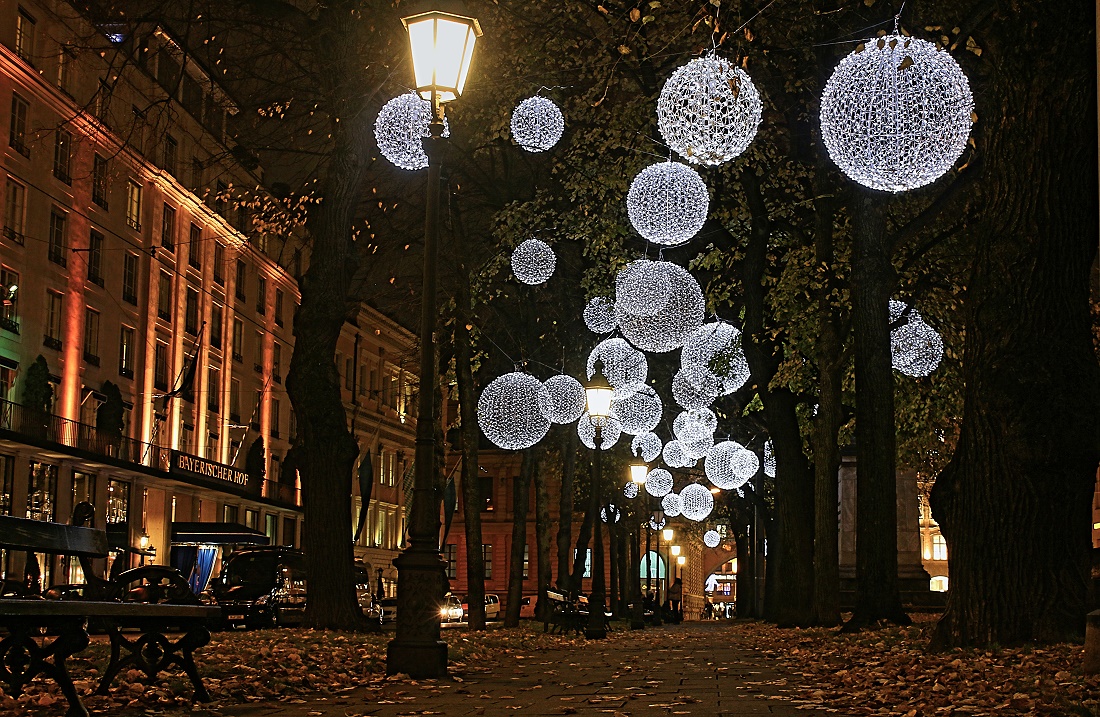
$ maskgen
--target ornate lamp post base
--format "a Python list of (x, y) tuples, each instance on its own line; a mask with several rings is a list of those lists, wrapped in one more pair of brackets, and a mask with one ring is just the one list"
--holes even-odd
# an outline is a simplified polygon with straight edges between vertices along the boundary
[(393, 561), (398, 570), (398, 615), (412, 615), (415, 619), (397, 622), (397, 634), (387, 647), (387, 674), (404, 673), (415, 679), (440, 678), (447, 676), (448, 645), (440, 639), (439, 607), (443, 593), (444, 564), (436, 551), (421, 551), (412, 546)]

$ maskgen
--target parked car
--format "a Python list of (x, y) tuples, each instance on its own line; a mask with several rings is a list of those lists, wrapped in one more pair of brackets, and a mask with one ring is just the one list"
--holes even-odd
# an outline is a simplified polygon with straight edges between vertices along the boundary
[(444, 598), (440, 611), (441, 622), (461, 622), (464, 617), (464, 613), (462, 604), (458, 597), (453, 595), (447, 595)]
[[(499, 597), (495, 594), (487, 594), (484, 596), (485, 604), (485, 616), (486, 620), (490, 620), (499, 618), (500, 612), (500, 602)], [(462, 601), (462, 607), (464, 615), (464, 619), (468, 619), (469, 611), (467, 599), (463, 596)]]
[[(286, 626), (300, 624), (304, 617), (307, 597), (306, 590), (307, 565), (302, 551), (284, 547), (257, 547), (237, 550), (224, 560), (220, 575), (210, 583), (215, 600), (222, 609), (224, 626), (254, 628)], [(369, 612), (372, 603), (370, 574), (366, 566), (355, 564), (356, 589), (360, 607)]]

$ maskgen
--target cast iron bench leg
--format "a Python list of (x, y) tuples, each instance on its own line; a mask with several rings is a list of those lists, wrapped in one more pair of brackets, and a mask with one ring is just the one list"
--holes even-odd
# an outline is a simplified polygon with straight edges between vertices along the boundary
[[(115, 678), (124, 667), (134, 665), (148, 676), (150, 680), (155, 680), (158, 674), (172, 664), (182, 668), (191, 681), (195, 691), (195, 699), (200, 702), (212, 702), (193, 659), (193, 651), (205, 646), (210, 640), (209, 630), (203, 625), (189, 627), (181, 639), (172, 643), (158, 630), (151, 628), (143, 629), (141, 637), (136, 640), (130, 640), (123, 635), (117, 626), (111, 626), (109, 632), (111, 643), (111, 660), (95, 694), (109, 695), (109, 689)], [(129, 654), (120, 658), (123, 647)]]
[[(44, 644), (40, 647), (30, 634), (28, 627), (9, 624), (9, 635), (0, 642), (0, 674), (15, 694), (21, 693), (24, 686), (39, 674), (52, 677), (59, 686), (69, 705), (66, 717), (89, 717), (89, 713), (83, 705), (67, 670), (66, 659), (88, 646), (89, 640), (85, 622), (81, 620), (62, 626), (59, 635), (50, 643), (46, 643), (47, 638), (43, 638)], [(52, 664), (46, 660), (52, 656)]]
[(195, 699), (200, 702), (207, 703), (212, 701), (203, 683), (192, 655), (193, 651), (202, 647), (209, 643), (211, 636), (209, 630), (204, 626), (198, 626), (190, 629), (175, 645), (181, 652), (181, 658), (177, 660), (190, 679), (194, 687)]

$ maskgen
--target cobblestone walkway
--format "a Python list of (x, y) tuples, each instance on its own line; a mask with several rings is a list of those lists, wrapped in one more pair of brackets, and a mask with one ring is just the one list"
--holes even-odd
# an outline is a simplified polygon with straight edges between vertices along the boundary
[(736, 626), (725, 623), (686, 623), (681, 625), (618, 633), (605, 642), (586, 643), (582, 648), (556, 649), (526, 655), (504, 656), (499, 664), (489, 668), (470, 665), (453, 671), (451, 680), (421, 680), (395, 679), (339, 697), (296, 703), (259, 703), (222, 708), (219, 713), (228, 717), (388, 717), (419, 715), (463, 716), (468, 715), (611, 715), (615, 717), (640, 717), (672, 715), (705, 715), (717, 717), (776, 715), (791, 717), (826, 714), (790, 698), (786, 677), (774, 670), (743, 643)]

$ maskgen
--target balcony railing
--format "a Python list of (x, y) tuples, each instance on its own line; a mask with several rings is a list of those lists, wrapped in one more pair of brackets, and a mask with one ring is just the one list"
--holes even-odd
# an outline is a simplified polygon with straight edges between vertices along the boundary
[(262, 489), (262, 495), (272, 500), (286, 505), (301, 506), (301, 491), (294, 486), (270, 480), (264, 479)]
[(0, 316), (0, 328), (16, 334), (20, 334), (20, 325), (18, 320), (12, 317)]

